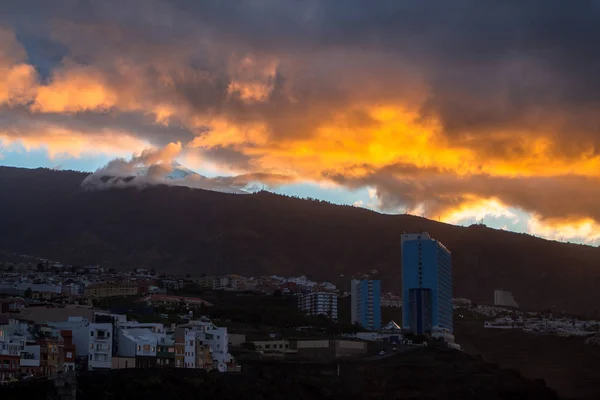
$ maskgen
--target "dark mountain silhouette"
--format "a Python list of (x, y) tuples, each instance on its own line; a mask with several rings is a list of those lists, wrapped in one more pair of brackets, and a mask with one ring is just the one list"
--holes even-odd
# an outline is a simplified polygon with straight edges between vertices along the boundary
[(526, 235), (491, 229), (482, 226), (458, 227), (408, 215), (384, 215), (364, 209), (282, 196), (264, 192), (248, 195), (229, 194), (179, 187), (161, 186), (93, 191), (86, 191), (79, 186), (87, 174), (70, 171), (0, 167), (0, 247), (27, 254), (34, 254), (75, 264), (96, 263), (115, 268), (149, 267), (176, 273), (217, 273), (305, 275), (313, 279), (333, 281), (345, 289), (352, 274), (377, 270), (385, 290), (400, 290), (400, 236), (402, 232), (427, 231), (446, 245), (453, 253), (454, 296), (469, 298), (476, 302), (491, 302), (495, 288), (510, 289), (524, 308), (549, 309), (587, 314), (599, 314), (600, 294), (596, 287), (600, 277), (600, 250), (594, 247), (549, 241)]

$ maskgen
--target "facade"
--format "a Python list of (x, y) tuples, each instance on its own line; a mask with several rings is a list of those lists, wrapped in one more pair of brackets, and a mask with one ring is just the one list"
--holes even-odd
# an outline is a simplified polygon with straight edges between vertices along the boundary
[(87, 319), (80, 317), (70, 317), (67, 321), (55, 322), (48, 322), (48, 325), (53, 326), (59, 330), (68, 330), (72, 332), (73, 342), (76, 348), (76, 356), (87, 360), (87, 366), (89, 370), (102, 369), (110, 369), (112, 365), (112, 343), (113, 325), (110, 323), (91, 323)]
[(452, 334), (453, 330), (452, 278), (451, 253), (442, 243), (430, 237), (429, 233), (423, 232), (415, 234), (403, 234), (401, 243), (402, 261), (403, 328), (418, 334), (429, 334), (439, 332)]
[(381, 328), (381, 301), (380, 280), (351, 280), (351, 323), (357, 323), (369, 330), (377, 330)]
[(0, 325), (0, 381), (2, 381), (16, 377), (18, 374), (20, 363), (20, 358), (22, 350), (24, 349), (25, 343), (21, 338), (15, 337), (12, 335), (7, 325)]
[(138, 286), (132, 282), (128, 281), (118, 281), (113, 282), (107, 282), (97, 283), (89, 285), (85, 288), (85, 296), (92, 298), (98, 298), (118, 296), (130, 296), (138, 294)]
[(175, 344), (174, 340), (170, 340), (169, 343), (159, 343), (157, 346), (157, 365), (161, 367), (175, 367)]
[(498, 289), (494, 293), (494, 305), (504, 307), (519, 308), (519, 305), (514, 298), (512, 292)]
[(25, 345), (21, 353), (19, 362), (20, 368), (20, 373), (25, 375), (38, 376), (42, 376), (41, 363), (41, 345)]
[(175, 331), (175, 348), (176, 352), (175, 357), (175, 367), (180, 368), (196, 368), (196, 335), (192, 329), (185, 327), (178, 327)]
[(269, 340), (251, 341), (256, 347), (256, 349), (262, 351), (266, 353), (285, 353), (289, 351), (290, 345), (290, 341), (285, 339), (279, 340)]
[(73, 343), (73, 336), (71, 331), (67, 330), (61, 330), (61, 335), (64, 341), (63, 344), (63, 370), (66, 372), (75, 370), (76, 351), (76, 347)]
[(312, 292), (299, 296), (298, 301), (299, 307), (305, 314), (313, 316), (323, 315), (334, 321), (337, 321), (338, 313), (337, 301), (338, 297), (336, 293), (328, 292)]

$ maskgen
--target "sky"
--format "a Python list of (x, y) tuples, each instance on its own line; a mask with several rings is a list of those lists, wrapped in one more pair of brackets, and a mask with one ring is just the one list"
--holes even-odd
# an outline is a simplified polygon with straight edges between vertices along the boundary
[(52, 0), (19, 0), (0, 3), (0, 161), (2, 165), (95, 171), (117, 158), (133, 160), (141, 154), (154, 154), (147, 163), (167, 163), (174, 160), (197, 172), (246, 188), (266, 187), (275, 192), (364, 207), (387, 213), (409, 213), (460, 225), (481, 221), (490, 226), (558, 240), (595, 244), (600, 238), (600, 51), (600, 2), (543, 0), (484, 2), (473, 0), (301, 0)]

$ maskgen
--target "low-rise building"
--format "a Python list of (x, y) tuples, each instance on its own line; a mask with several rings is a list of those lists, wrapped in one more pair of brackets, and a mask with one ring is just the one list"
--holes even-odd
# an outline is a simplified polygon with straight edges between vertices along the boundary
[(89, 285), (85, 288), (85, 296), (91, 298), (99, 298), (119, 296), (130, 296), (138, 294), (138, 287), (135, 283), (128, 281), (117, 281), (113, 282), (94, 283)]
[(250, 342), (255, 345), (256, 349), (262, 351), (266, 353), (285, 353), (289, 352), (290, 348), (290, 341), (283, 339), (281, 340), (259, 340)]
[(158, 306), (164, 306), (168, 308), (174, 308), (181, 307), (191, 309), (197, 308), (205, 306), (208, 307), (213, 305), (206, 301), (199, 298), (165, 295), (149, 295), (141, 298), (136, 301), (145, 303), (149, 306), (155, 307)]

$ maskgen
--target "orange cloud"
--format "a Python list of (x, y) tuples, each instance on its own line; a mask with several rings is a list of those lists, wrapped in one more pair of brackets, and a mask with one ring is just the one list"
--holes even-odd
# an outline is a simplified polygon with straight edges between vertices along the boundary
[(102, 79), (101, 74), (89, 67), (84, 67), (74, 66), (54, 75), (51, 82), (38, 88), (32, 110), (38, 112), (50, 113), (77, 112), (92, 110), (107, 110), (116, 105), (119, 96), (116, 91), (110, 88)]
[(590, 218), (563, 218), (543, 219), (539, 216), (534, 214), (528, 221), (528, 230), (532, 234), (546, 238), (563, 241), (573, 240), (582, 241), (589, 243), (596, 243), (600, 238), (600, 224), (596, 221)]
[(63, 156), (80, 157), (85, 155), (106, 154), (118, 156), (125, 156), (131, 154), (131, 149), (136, 148), (146, 148), (150, 146), (148, 143), (123, 132), (104, 132), (100, 131), (92, 134), (80, 134), (76, 132), (57, 127), (47, 127), (42, 130), (31, 135), (15, 137), (10, 135), (5, 132), (0, 131), (0, 140), (6, 147), (20, 145), (27, 151), (38, 149), (45, 149), (48, 153), (49, 159), (54, 159), (59, 156)]

